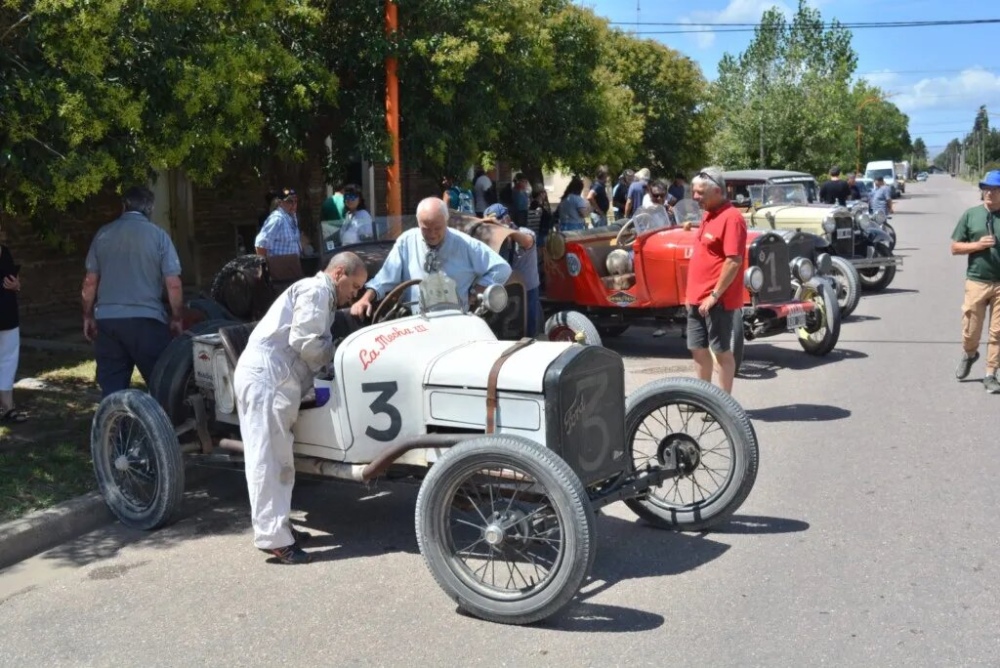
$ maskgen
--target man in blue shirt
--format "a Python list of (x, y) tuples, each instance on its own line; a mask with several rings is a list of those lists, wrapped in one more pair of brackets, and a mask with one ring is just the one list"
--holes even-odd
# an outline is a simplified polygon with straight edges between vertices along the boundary
[[(510, 265), (486, 244), (466, 234), (448, 227), (449, 211), (443, 199), (431, 197), (421, 201), (416, 212), (418, 228), (405, 231), (397, 238), (380, 271), (366, 285), (365, 293), (351, 308), (351, 315), (357, 318), (373, 314), (372, 301), (383, 299), (394, 287), (408, 280), (425, 278), (429, 273), (439, 271), (455, 281), (461, 303), (467, 308), (470, 293), (474, 287), (480, 291), (492, 284), (505, 284), (512, 272)], [(403, 297), (404, 302), (418, 302), (419, 286), (411, 286)], [(415, 305), (414, 312), (420, 308)]]
[(891, 188), (885, 184), (884, 177), (879, 176), (875, 178), (875, 188), (870, 198), (870, 205), (872, 214), (881, 211), (885, 212), (887, 215), (893, 213), (892, 202)]
[[(86, 272), (82, 288), (83, 326), (85, 339), (94, 343), (97, 381), (104, 397), (129, 387), (133, 371), (137, 366), (147, 385), (157, 360), (173, 336), (181, 334), (183, 302), (180, 262), (170, 236), (150, 220), (154, 204), (154, 195), (147, 187), (138, 186), (127, 189), (123, 197), (123, 213), (118, 219), (100, 228), (92, 242), (85, 261)], [(164, 288), (168, 296), (170, 313), (162, 298)]]

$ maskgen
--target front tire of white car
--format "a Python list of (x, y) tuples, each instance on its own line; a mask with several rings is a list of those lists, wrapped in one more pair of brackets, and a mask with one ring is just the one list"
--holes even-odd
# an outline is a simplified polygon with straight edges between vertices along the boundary
[(565, 461), (550, 450), (522, 437), (490, 434), (461, 443), (448, 450), (431, 468), (421, 486), (416, 505), (416, 534), (420, 550), (436, 582), (461, 609), (481, 619), (506, 624), (530, 624), (554, 615), (574, 598), (593, 565), (596, 547), (593, 510), (582, 482)]
[(549, 317), (545, 324), (545, 334), (548, 341), (567, 341), (581, 343), (585, 345), (602, 346), (602, 339), (596, 327), (588, 317), (581, 313), (574, 311), (561, 311)]

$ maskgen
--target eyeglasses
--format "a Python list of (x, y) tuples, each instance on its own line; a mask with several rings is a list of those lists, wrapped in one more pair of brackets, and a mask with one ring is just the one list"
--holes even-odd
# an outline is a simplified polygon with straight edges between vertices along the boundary
[(651, 193), (650, 195), (651, 199), (657, 200), (662, 199), (665, 197), (665, 193)]
[(723, 189), (723, 185), (712, 176), (705, 171), (701, 171), (696, 176), (707, 179), (721, 189)]
[(361, 197), (357, 194), (345, 194), (344, 197), (345, 201), (350, 200), (357, 200)]

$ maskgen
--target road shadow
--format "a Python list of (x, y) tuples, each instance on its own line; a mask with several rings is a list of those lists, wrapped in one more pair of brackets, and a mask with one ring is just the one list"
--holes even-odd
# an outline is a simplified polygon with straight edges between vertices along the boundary
[(862, 295), (864, 299), (868, 299), (875, 297), (888, 296), (898, 294), (905, 294), (910, 293), (919, 295), (920, 291), (915, 289), (893, 288), (889, 287), (879, 291), (863, 291)]
[(863, 315), (859, 315), (853, 314), (843, 319), (843, 323), (858, 322), (878, 321), (882, 318), (878, 316)]
[(800, 350), (781, 348), (771, 344), (756, 343), (745, 347), (745, 357), (736, 378), (747, 380), (766, 380), (776, 378), (780, 371), (798, 371), (811, 369), (848, 360), (863, 359), (868, 357), (867, 353), (844, 348), (836, 348), (825, 356), (820, 357), (807, 354)]
[(750, 409), (746, 410), (747, 415), (754, 421), (771, 422), (821, 422), (845, 419), (851, 416), (851, 411), (839, 407), (814, 404), (792, 404), (761, 409)]
[(237, 534), (248, 530), (250, 525), (246, 480), (241, 471), (225, 470), (209, 470), (190, 467), (185, 474), (191, 479), (185, 492), (179, 514), (173, 523), (155, 531), (145, 531), (129, 528), (116, 521), (106, 526), (44, 552), (41, 557), (47, 560), (83, 566), (114, 557), (124, 548), (140, 541), (145, 548), (166, 549), (206, 536)]
[(711, 535), (778, 534), (806, 531), (810, 525), (803, 521), (780, 518), (737, 515), (709, 532), (682, 533), (665, 530), (641, 521), (630, 521), (602, 515), (598, 518), (597, 527), (600, 543), (591, 576), (585, 581), (577, 598), (558, 615), (534, 626), (560, 631), (580, 633), (593, 632), (628, 633), (652, 630), (665, 622), (661, 615), (635, 609), (593, 603), (589, 601), (626, 580), (667, 577), (682, 574), (699, 568), (719, 558), (730, 549), (729, 545), (712, 539)]

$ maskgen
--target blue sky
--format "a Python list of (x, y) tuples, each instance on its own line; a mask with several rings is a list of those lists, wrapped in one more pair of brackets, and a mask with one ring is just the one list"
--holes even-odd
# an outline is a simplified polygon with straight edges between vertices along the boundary
[[(889, 99), (910, 117), (911, 138), (922, 137), (934, 155), (953, 138), (960, 138), (971, 129), (977, 108), (985, 103), (991, 114), (991, 125), (1000, 125), (1000, 65), (996, 56), (1000, 42), (1000, 23), (974, 26), (948, 26), (859, 29), (853, 32), (852, 45), (858, 55), (857, 77), (863, 77), (894, 96)], [(648, 22), (757, 23), (765, 10), (776, 5), (792, 16), (798, 0), (705, 0), (695, 3), (672, 0), (575, 0), (578, 5), (594, 9), (597, 14), (613, 21), (632, 23), (618, 28), (633, 30), (639, 5), (640, 31), (669, 31), (676, 27), (641, 25)], [(814, 0), (809, 4), (818, 8), (825, 23), (835, 19), (844, 22), (958, 20), (1000, 18), (1000, 3), (972, 0), (961, 2), (938, 0), (911, 0), (883, 3), (855, 0)], [(718, 62), (726, 52), (736, 55), (745, 50), (754, 33), (727, 33), (643, 35), (660, 41), (697, 61), (708, 80), (716, 77)]]

